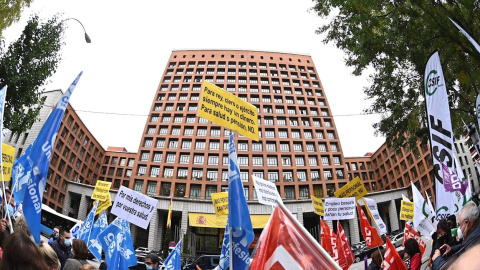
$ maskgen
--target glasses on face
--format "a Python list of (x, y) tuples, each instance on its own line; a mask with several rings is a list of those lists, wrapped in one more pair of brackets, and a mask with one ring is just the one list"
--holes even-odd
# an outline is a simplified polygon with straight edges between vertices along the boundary
[(144, 264), (149, 266), (154, 264), (151, 262), (144, 262), (146, 263)]

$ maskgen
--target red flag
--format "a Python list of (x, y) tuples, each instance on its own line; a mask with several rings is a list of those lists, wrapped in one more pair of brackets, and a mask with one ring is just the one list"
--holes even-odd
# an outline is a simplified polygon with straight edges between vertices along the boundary
[(339, 257), (338, 263), (342, 269), (346, 270), (347, 269), (353, 264), (355, 258), (350, 245), (347, 239), (343, 229), (339, 221), (338, 220), (337, 225), (337, 245)]
[(387, 270), (408, 270), (403, 260), (400, 256), (396, 250), (396, 249), (387, 236), (386, 237), (386, 249), (385, 256), (383, 264), (384, 268), (382, 269)]
[(371, 227), (369, 222), (367, 218), (360, 205), (357, 202), (357, 209), (359, 213), (360, 223), (361, 227), (361, 231), (366, 243), (368, 248), (374, 248), (383, 245), (383, 242), (381, 238), (375, 228)]
[(410, 225), (406, 223), (405, 225), (403, 242), (402, 244), (403, 248), (404, 246), (405, 241), (411, 238), (413, 238), (418, 242), (421, 253), (422, 258), (427, 245), (426, 244), (421, 238), (417, 231), (410, 226)]
[(257, 247), (250, 269), (262, 270), (267, 269), (304, 269), (308, 270), (319, 269), (339, 269), (339, 267), (318, 244), (314, 244), (305, 233), (309, 233), (301, 229), (297, 225), (282, 208), (281, 206), (277, 206), (272, 215), (259, 240)]
[(335, 259), (338, 256), (336, 248), (336, 243), (337, 239), (336, 235), (333, 231), (324, 220), (320, 218), (321, 228), (321, 245), (327, 252), (331, 257)]

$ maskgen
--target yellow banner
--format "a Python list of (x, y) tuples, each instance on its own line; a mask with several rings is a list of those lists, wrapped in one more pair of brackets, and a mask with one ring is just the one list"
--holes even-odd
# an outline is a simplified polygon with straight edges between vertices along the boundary
[(318, 198), (314, 196), (310, 196), (312, 197), (312, 201), (315, 213), (321, 216), (324, 216), (324, 207), (322, 199)]
[(92, 199), (95, 200), (104, 201), (110, 198), (109, 193), (110, 187), (112, 183), (110, 182), (97, 180), (96, 185), (94, 191), (92, 195)]
[(211, 195), (214, 206), (216, 212), (216, 216), (228, 215), (229, 210), (228, 197), (228, 192), (221, 192), (217, 193), (212, 193)]
[(108, 192), (108, 199), (104, 201), (99, 201), (95, 215), (99, 214), (100, 213), (105, 210), (112, 205), (111, 198), (110, 199), (110, 195)]
[(259, 141), (257, 108), (253, 105), (218, 87), (206, 81), (204, 81), (202, 88), (202, 95), (198, 112), (198, 116), (215, 123), (226, 128), (237, 131), (240, 134), (255, 141)]
[(4, 143), (2, 143), (2, 153), (3, 167), (2, 169), (4, 181), (11, 181), (13, 163), (14, 161), (15, 148)]
[(361, 198), (367, 194), (367, 191), (359, 177), (356, 177), (334, 193), (337, 198), (342, 198), (355, 197), (356, 202), (357, 201)]
[[(192, 226), (197, 227), (220, 228), (224, 229), (226, 225), (227, 217), (229, 216), (221, 216), (217, 217), (215, 214), (193, 213), (189, 213), (189, 225)], [(254, 229), (260, 229), (265, 227), (271, 215), (250, 215), (251, 221), (252, 221), (252, 225)]]
[(415, 203), (402, 200), (401, 203), (400, 216), (400, 220), (404, 220), (413, 221), (414, 215), (414, 204)]

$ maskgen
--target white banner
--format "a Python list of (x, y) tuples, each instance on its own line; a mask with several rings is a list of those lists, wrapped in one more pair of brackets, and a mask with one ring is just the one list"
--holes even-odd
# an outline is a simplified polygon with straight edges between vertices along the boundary
[(324, 220), (340, 220), (353, 219), (355, 216), (355, 197), (349, 197), (347, 198), (326, 198), (324, 203), (325, 211)]
[(275, 184), (271, 182), (252, 175), (253, 183), (254, 181), (254, 186), (259, 203), (267, 205), (277, 206), (277, 200), (281, 202), (282, 201)]
[[(414, 205), (414, 217), (413, 224), (414, 229), (420, 232), (424, 235), (430, 236), (436, 229), (436, 228), (430, 219), (434, 218), (430, 215), (433, 215), (433, 210), (429, 209), (429, 207), (427, 203), (420, 192), (411, 181), (412, 192)], [(443, 189), (443, 184), (442, 187)]]
[(376, 202), (372, 199), (367, 198), (363, 198), (365, 204), (371, 216), (379, 230), (381, 235), (386, 234), (387, 232), (387, 228), (385, 224), (381, 218), (379, 213), (378, 210)]
[(480, 94), (478, 94), (476, 100), (476, 108), (477, 124), (477, 128), (480, 128)]
[(452, 171), (455, 171), (454, 163), (453, 134), (445, 81), (438, 52), (435, 52), (430, 58), (426, 66), (424, 82), (427, 111), (427, 117), (429, 125), (433, 162), (433, 172), (435, 180), (436, 193), (436, 219), (439, 220), (445, 218), (449, 215), (454, 213), (455, 209), (454, 203), (452, 198), (453, 194), (446, 191), (443, 184), (443, 179), (441, 162), (447, 165)]
[(115, 201), (111, 209), (111, 213), (132, 223), (146, 230), (152, 217), (157, 205), (157, 200), (148, 196), (139, 193), (133, 190), (127, 188), (123, 186), (121, 186), (116, 196)]

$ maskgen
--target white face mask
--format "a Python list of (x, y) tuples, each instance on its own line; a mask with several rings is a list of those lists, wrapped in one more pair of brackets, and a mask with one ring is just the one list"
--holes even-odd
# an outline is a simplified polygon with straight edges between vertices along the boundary
[(463, 238), (463, 234), (461, 228), (462, 227), (458, 227), (457, 232), (457, 236), (459, 240), (462, 240)]

